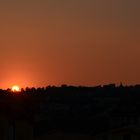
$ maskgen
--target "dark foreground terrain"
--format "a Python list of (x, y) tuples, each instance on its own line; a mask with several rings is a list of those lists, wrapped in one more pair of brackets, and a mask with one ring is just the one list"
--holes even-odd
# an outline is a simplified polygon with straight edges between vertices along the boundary
[(113, 84), (109, 85), (93, 87), (78, 87), (62, 85), (61, 87), (49, 86), (45, 88), (30, 88), (22, 89), (22, 92), (13, 93), (10, 89), (6, 90), (0, 90), (0, 140), (51, 140), (55, 139), (68, 140), (86, 140), (90, 139), (95, 140), (140, 140), (140, 85), (132, 86), (123, 86), (121, 85), (117, 87)]

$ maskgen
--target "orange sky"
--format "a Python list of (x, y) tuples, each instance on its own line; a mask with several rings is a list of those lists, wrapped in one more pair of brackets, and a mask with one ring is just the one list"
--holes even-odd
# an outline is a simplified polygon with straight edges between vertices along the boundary
[(108, 1), (100, 0), (60, 0), (62, 1), (54, 0), (16, 0), (12, 1), (8, 0), (4, 2), (0, 2), (0, 20), (1, 18), (0, 27), (0, 62), (1, 66), (0, 73), (0, 88), (7, 88), (17, 84), (23, 87), (30, 86), (34, 86), (59, 85), (63, 84), (82, 85), (94, 85), (112, 83), (118, 83), (122, 82), (126, 84), (133, 84), (140, 83), (140, 60), (140, 9), (139, 11), (140, 3), (138, 0), (106, 0)]

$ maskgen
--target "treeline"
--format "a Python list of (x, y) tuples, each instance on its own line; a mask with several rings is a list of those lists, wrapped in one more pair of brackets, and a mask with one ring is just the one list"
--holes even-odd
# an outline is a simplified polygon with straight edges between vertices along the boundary
[[(121, 94), (121, 95), (134, 93), (135, 94), (139, 93), (140, 91), (140, 85), (128, 86), (123, 86), (122, 84), (119, 86), (114, 85), (116, 84), (108, 84), (110, 85), (97, 86), (93, 87), (79, 86), (73, 86), (63, 85), (59, 87), (55, 86), (40, 87), (38, 88), (33, 87), (31, 88), (27, 87), (24, 89), (25, 88), (21, 88), (20, 95), (23, 94), (33, 94), (35, 96), (36, 94), (43, 95), (44, 93), (47, 94), (59, 94), (63, 93), (78, 94), (92, 94), (92, 96), (100, 96), (102, 94), (106, 96), (113, 96), (117, 93)], [(12, 93), (11, 89), (4, 90), (0, 89), (1, 96), (4, 95), (11, 95), (13, 92)], [(101, 94), (98, 94), (99, 93)]]
[[(0, 113), (8, 116), (11, 118), (17, 119), (15, 118), (25, 119), (29, 121), (34, 121), (38, 122), (35, 128), (36, 132), (42, 132), (47, 129), (47, 131), (51, 129), (62, 129), (66, 131), (73, 131), (88, 132), (92, 131), (96, 132), (97, 130), (110, 128), (120, 124), (121, 125), (137, 122), (140, 117), (140, 110), (139, 112), (140, 104), (140, 85), (130, 86), (125, 86), (121, 85), (116, 87), (113, 83), (109, 85), (100, 86), (92, 87), (88, 87), (78, 86), (80, 87), (63, 85), (61, 87), (49, 86), (45, 88), (30, 88), (22, 89), (21, 92), (17, 93), (12, 92), (10, 89), (6, 90), (0, 90)], [(124, 120), (124, 122), (117, 122), (118, 118)]]

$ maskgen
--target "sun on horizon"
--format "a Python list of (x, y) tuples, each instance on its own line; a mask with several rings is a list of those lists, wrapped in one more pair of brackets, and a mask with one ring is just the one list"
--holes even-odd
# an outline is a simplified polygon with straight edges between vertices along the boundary
[(20, 87), (17, 85), (13, 85), (15, 86), (12, 86), (11, 90), (14, 92), (19, 92), (20, 91)]

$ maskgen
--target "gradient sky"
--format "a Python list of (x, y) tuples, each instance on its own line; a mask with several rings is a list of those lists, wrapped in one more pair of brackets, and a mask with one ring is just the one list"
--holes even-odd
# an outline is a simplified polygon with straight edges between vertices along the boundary
[(118, 83), (122, 82), (126, 84), (133, 84), (140, 83), (140, 7), (140, 0), (0, 0), (0, 62), (1, 66), (0, 71), (0, 88), (6, 88), (10, 87), (14, 84), (18, 84), (22, 87), (31, 86), (36, 86), (59, 85), (63, 84), (80, 85), (89, 85), (87, 86), (111, 83)]

